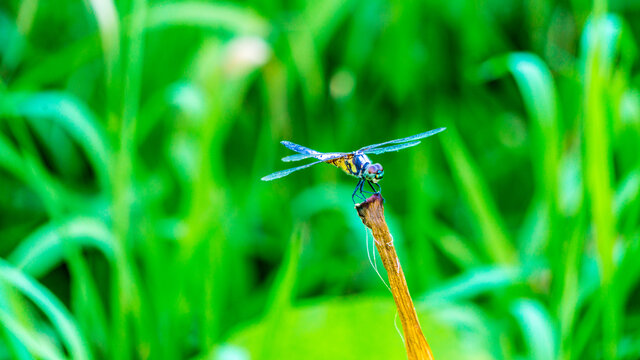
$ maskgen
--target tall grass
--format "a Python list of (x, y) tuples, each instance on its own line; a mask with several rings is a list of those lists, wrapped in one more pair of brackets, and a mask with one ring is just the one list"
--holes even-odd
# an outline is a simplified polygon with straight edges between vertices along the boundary
[(392, 300), (367, 261), (365, 232), (349, 200), (355, 182), (329, 166), (317, 166), (274, 182), (262, 183), (259, 177), (283, 167), (280, 140), (288, 139), (322, 151), (343, 151), (445, 125), (448, 130), (412, 149), (376, 157), (385, 167), (384, 193), (389, 222), (426, 335), (437, 359), (635, 359), (640, 357), (640, 310), (638, 306), (640, 239), (640, 93), (638, 89), (638, 6), (632, 2), (416, 2), (371, 0), (219, 3), (203, 1), (61, 1), (9, 0), (0, 4), (0, 331), (0, 359), (174, 359), (178, 358), (249, 359), (403, 358), (403, 345), (395, 330)]

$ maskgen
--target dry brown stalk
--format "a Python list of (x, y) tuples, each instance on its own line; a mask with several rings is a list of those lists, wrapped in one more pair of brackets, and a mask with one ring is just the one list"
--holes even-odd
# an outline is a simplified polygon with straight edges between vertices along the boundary
[(356, 205), (356, 209), (365, 226), (371, 229), (375, 240), (376, 246), (388, 275), (389, 283), (397, 308), (404, 332), (406, 349), (409, 360), (415, 360), (434, 359), (430, 348), (423, 334), (406, 282), (405, 278), (396, 253), (393, 241), (384, 217), (383, 199), (380, 195), (375, 194), (362, 203)]

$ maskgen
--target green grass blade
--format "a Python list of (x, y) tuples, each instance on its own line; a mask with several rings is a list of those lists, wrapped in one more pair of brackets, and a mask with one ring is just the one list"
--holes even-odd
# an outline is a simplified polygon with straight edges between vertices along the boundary
[(21, 324), (20, 321), (16, 319), (4, 310), (5, 309), (0, 308), (0, 321), (4, 327), (11, 331), (12, 335), (19, 339), (22, 344), (27, 348), (30, 353), (40, 358), (56, 360), (61, 360), (66, 359), (62, 351), (57, 348), (44, 334), (28, 329)]
[[(5, 342), (0, 344), (6, 344), (6, 351), (14, 356), (13, 357), (19, 360), (34, 360), (33, 356), (26, 347), (23, 341), (17, 337), (15, 333), (10, 326), (5, 326), (3, 322), (0, 322), (0, 338), (4, 339)], [(5, 312), (16, 314), (23, 305), (22, 299), (14, 288), (8, 287), (3, 283), (0, 283), (0, 309)], [(21, 327), (30, 329), (34, 328), (33, 320), (28, 313), (21, 311), (17, 314), (20, 318)], [(4, 354), (1, 354), (0, 358), (4, 358)]]
[(468, 300), (484, 294), (507, 289), (512, 286), (525, 283), (527, 278), (527, 273), (516, 267), (487, 267), (483, 268), (477, 268), (470, 270), (465, 273), (447, 281), (444, 285), (430, 291), (422, 297), (422, 301), (441, 300), (445, 300), (453, 302)]
[(267, 22), (261, 17), (250, 10), (234, 4), (209, 3), (194, 1), (184, 1), (186, 2), (164, 3), (158, 4), (150, 7), (148, 13), (146, 24), (147, 28), (157, 28), (175, 25), (204, 27), (216, 30), (225, 30), (240, 35), (249, 35), (266, 36), (270, 30)]
[(113, 85), (113, 78), (120, 51), (120, 22), (115, 4), (110, 0), (84, 0), (91, 8), (90, 13), (95, 17), (102, 46), (103, 56), (105, 64), (105, 74), (107, 86)]
[[(612, 158), (609, 134), (609, 121), (607, 115), (606, 94), (620, 31), (620, 24), (616, 17), (607, 17), (602, 14), (600, 16), (591, 18), (584, 31), (582, 46), (584, 54), (584, 78), (585, 82), (584, 121), (583, 129), (585, 142), (584, 161), (586, 173), (586, 189), (590, 197), (590, 209), (594, 228), (600, 268), (603, 294), (615, 290), (611, 282), (614, 272), (613, 252), (615, 241), (615, 221), (613, 211), (613, 193), (611, 184), (613, 180)], [(614, 359), (622, 320), (617, 314), (616, 297), (609, 293), (604, 307), (603, 324), (604, 359)]]
[[(495, 58), (487, 62), (481, 67), (480, 74), (485, 80), (491, 80), (508, 74), (512, 74), (519, 89), (528, 115), (532, 122), (532, 135), (533, 144), (531, 154), (532, 163), (535, 171), (537, 187), (536, 192), (527, 217), (529, 220), (522, 229), (522, 244), (525, 254), (539, 254), (546, 246), (552, 233), (549, 229), (554, 229), (553, 222), (556, 218), (557, 205), (560, 149), (561, 140), (558, 127), (556, 93), (553, 77), (547, 65), (536, 55), (529, 53), (514, 53), (501, 57)], [(534, 234), (530, 232), (536, 229), (540, 230)]]
[(57, 92), (23, 93), (5, 93), (0, 102), (0, 116), (21, 116), (33, 121), (43, 118), (51, 119), (68, 133), (85, 151), (97, 175), (98, 181), (103, 189), (108, 189), (109, 184), (108, 167), (109, 159), (108, 144), (102, 126), (85, 105), (69, 94)]
[(18, 268), (34, 277), (39, 277), (47, 273), (65, 258), (64, 241), (71, 241), (82, 247), (90, 247), (99, 249), (111, 263), (114, 259), (115, 245), (112, 233), (100, 220), (86, 217), (76, 217), (64, 221), (46, 224), (24, 239), (7, 259)]
[(533, 360), (545, 360), (557, 358), (557, 337), (554, 324), (553, 324), (550, 316), (543, 305), (534, 300), (523, 299), (515, 302), (511, 307), (511, 311), (519, 324), (526, 344)]
[(27, 90), (36, 88), (39, 89), (44, 88), (48, 85), (63, 81), (69, 77), (75, 71), (95, 59), (99, 58), (101, 46), (97, 35), (91, 35), (74, 42), (67, 46), (48, 55), (37, 62), (28, 66), (25, 70), (20, 73), (10, 85), (12, 90)]
[[(275, 333), (283, 325), (282, 320), (285, 313), (291, 309), (294, 298), (296, 281), (298, 273), (298, 265), (303, 242), (307, 241), (309, 237), (307, 225), (299, 224), (292, 234), (286, 254), (276, 276), (267, 306), (267, 312), (265, 316), (266, 327), (270, 328), (269, 332)], [(265, 336), (264, 343), (260, 350), (260, 354), (259, 359), (268, 359), (273, 358), (271, 339)]]
[(445, 135), (439, 137), (453, 174), (459, 187), (466, 199), (471, 212), (475, 218), (477, 228), (486, 253), (496, 262), (504, 264), (514, 262), (516, 253), (510, 241), (497, 208), (481, 175), (452, 122), (448, 121), (441, 121), (443, 126), (448, 127)]
[(17, 178), (23, 180), (25, 179), (25, 172), (24, 165), (22, 161), (20, 156), (12, 144), (6, 139), (7, 138), (0, 133), (0, 167), (12, 174)]
[(11, 285), (17, 289), (24, 295), (34, 302), (43, 313), (47, 315), (51, 322), (57, 330), (62, 340), (65, 344), (73, 359), (83, 360), (91, 358), (91, 354), (75, 321), (71, 315), (61, 302), (46, 288), (11, 265), (4, 260), (0, 259), (0, 279), (6, 283)]
[[(525, 103), (528, 114), (536, 126), (534, 133), (536, 147), (532, 154), (533, 162), (537, 169), (538, 178), (548, 206), (555, 207), (556, 199), (560, 137), (558, 132), (556, 94), (553, 78), (548, 68), (540, 58), (534, 55), (526, 53), (514, 53), (507, 56), (507, 64), (517, 83)], [(538, 160), (542, 155), (542, 161)]]

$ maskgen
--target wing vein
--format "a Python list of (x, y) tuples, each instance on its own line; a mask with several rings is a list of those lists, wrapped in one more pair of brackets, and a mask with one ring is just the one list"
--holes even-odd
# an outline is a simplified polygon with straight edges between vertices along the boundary
[(392, 140), (381, 143), (365, 146), (357, 151), (365, 151), (371, 149), (377, 148), (384, 145), (402, 143), (413, 141), (425, 138), (436, 134), (447, 129), (442, 127), (440, 128), (434, 129), (426, 132), (399, 139)]

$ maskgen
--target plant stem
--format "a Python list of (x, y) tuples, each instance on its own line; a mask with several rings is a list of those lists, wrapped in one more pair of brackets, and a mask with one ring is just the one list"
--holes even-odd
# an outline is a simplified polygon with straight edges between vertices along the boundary
[(430, 348), (423, 334), (406, 282), (405, 278), (396, 253), (393, 241), (384, 217), (383, 198), (375, 193), (364, 202), (356, 205), (356, 209), (365, 226), (371, 229), (375, 240), (376, 246), (388, 275), (389, 283), (401, 321), (405, 337), (405, 344), (409, 360), (420, 359), (434, 359)]

